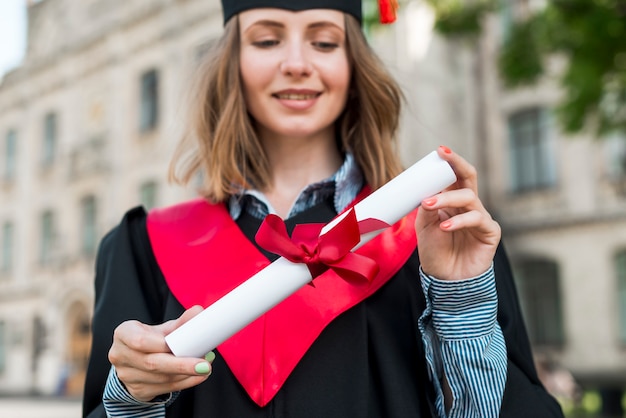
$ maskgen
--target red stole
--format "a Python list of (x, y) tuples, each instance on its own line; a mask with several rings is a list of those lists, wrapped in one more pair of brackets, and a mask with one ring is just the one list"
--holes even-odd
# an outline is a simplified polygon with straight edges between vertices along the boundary
[[(233, 373), (252, 399), (260, 406), (264, 406), (274, 397), (313, 342), (333, 319), (373, 294), (402, 267), (416, 247), (415, 220), (416, 210), (357, 250), (360, 254), (372, 258), (378, 263), (380, 270), (372, 282), (348, 283), (330, 269), (314, 280), (314, 286), (305, 286), (220, 345), (218, 349)], [(232, 219), (224, 204), (209, 204), (205, 199), (196, 199), (175, 206), (150, 211), (147, 221), (147, 228), (154, 254), (171, 292), (186, 309), (194, 305), (209, 306), (270, 263), (247, 238)]]

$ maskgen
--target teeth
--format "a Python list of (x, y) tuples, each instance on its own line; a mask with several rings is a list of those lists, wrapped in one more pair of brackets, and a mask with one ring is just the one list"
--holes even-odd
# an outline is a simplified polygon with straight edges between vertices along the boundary
[(314, 94), (279, 94), (277, 95), (279, 99), (288, 100), (308, 100), (313, 99), (318, 95)]

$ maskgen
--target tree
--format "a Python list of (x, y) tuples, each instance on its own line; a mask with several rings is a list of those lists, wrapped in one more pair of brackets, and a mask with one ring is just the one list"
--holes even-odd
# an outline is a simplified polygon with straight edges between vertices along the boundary
[[(615, 131), (626, 133), (626, 0), (548, 0), (546, 8), (516, 20), (501, 47), (498, 63), (500, 74), (505, 86), (509, 88), (532, 85), (547, 74), (547, 61), (554, 56), (565, 57), (566, 66), (557, 76), (564, 91), (564, 99), (557, 105), (556, 112), (561, 125), (565, 132), (574, 133), (590, 129), (600, 136)], [(495, 11), (512, 0), (425, 0), (430, 3), (437, 15), (436, 29), (445, 36), (452, 38), (474, 38), (480, 35), (485, 15)]]
[[(566, 96), (556, 109), (561, 124), (566, 132), (574, 133), (590, 126), (599, 136), (617, 130), (626, 131), (626, 0), (553, 0), (540, 12), (515, 24), (501, 51), (499, 62), (500, 72), (507, 86), (512, 87), (534, 83), (546, 72), (545, 63), (547, 57), (555, 54), (566, 58), (567, 65), (559, 77)], [(515, 65), (524, 61), (524, 67)]]

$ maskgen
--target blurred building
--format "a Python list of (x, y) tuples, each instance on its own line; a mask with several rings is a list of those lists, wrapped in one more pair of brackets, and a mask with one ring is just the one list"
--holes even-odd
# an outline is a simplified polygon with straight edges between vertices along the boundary
[[(28, 51), (23, 65), (6, 76), (0, 87), (0, 393), (79, 393), (89, 346), (89, 324), (93, 302), (93, 264), (99, 238), (119, 221), (126, 209), (141, 203), (148, 208), (173, 203), (193, 195), (193, 191), (170, 186), (164, 181), (168, 162), (184, 121), (186, 84), (206, 48), (222, 31), (221, 11), (218, 0), (91, 0), (87, 1), (45, 0), (30, 5)], [(520, 293), (534, 348), (542, 358), (572, 372), (579, 385), (603, 390), (606, 398), (620, 397), (626, 383), (626, 153), (623, 137), (601, 142), (589, 137), (565, 138), (549, 115), (560, 96), (558, 87), (547, 81), (536, 88), (507, 92), (500, 87), (494, 63), (504, 24), (499, 18), (490, 19), (485, 36), (475, 43), (448, 42), (432, 34), (433, 14), (419, 0), (407, 1), (398, 22), (391, 27), (373, 29), (370, 35), (373, 45), (403, 86), (408, 101), (402, 123), (401, 148), (405, 163), (410, 164), (443, 143), (460, 152), (476, 165), (481, 177), (481, 196), (503, 227), (504, 238), (516, 271)]]
[(28, 50), (22, 66), (6, 76), (0, 87), (0, 249), (0, 393), (80, 393), (89, 349), (90, 319), (93, 307), (93, 265), (98, 243), (103, 234), (118, 222), (126, 209), (139, 204), (149, 207), (178, 200), (187, 192), (166, 186), (165, 177), (168, 160), (181, 122), (181, 91), (206, 43), (218, 35), (222, 27), (219, 2), (170, 0), (150, 1), (94, 1), (44, 0), (29, 6)]
[[(556, 75), (564, 63), (556, 57), (548, 63), (552, 75), (535, 86), (507, 92), (499, 86), (493, 64), (485, 68), (483, 90), (486, 101), (487, 175), (488, 202), (502, 225), (504, 239), (511, 256), (526, 321), (535, 352), (543, 365), (559, 374), (564, 369), (570, 370), (580, 388), (598, 390), (602, 399), (602, 416), (623, 416), (626, 384), (626, 136), (620, 133), (600, 140), (589, 132), (567, 137), (560, 129), (552, 112), (562, 98)], [(541, 6), (542, 1), (510, 1), (502, 16), (491, 21), (481, 49), (485, 63), (494, 63), (498, 46), (509, 26), (511, 17), (528, 12), (528, 7)]]

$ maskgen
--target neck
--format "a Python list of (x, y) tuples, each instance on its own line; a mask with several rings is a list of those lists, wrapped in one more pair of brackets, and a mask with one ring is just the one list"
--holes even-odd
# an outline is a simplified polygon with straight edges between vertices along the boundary
[(308, 185), (328, 178), (338, 170), (342, 163), (342, 157), (335, 142), (334, 131), (332, 127), (329, 131), (321, 134), (304, 138), (282, 137), (273, 136), (268, 140), (263, 139), (263, 144), (269, 160), (272, 171), (272, 178), (270, 186), (263, 192), (279, 215), (285, 218), (300, 192)]

